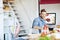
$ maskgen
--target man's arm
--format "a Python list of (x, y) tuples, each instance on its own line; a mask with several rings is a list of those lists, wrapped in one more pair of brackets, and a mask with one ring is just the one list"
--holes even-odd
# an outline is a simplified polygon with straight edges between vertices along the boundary
[(40, 29), (41, 31), (42, 28), (38, 26), (34, 26), (34, 29)]

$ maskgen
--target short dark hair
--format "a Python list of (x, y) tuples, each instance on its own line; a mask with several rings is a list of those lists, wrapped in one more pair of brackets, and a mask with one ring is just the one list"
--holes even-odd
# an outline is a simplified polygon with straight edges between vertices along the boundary
[(41, 13), (39, 13), (39, 17), (42, 12), (46, 12), (46, 10), (45, 9), (41, 9)]
[(41, 11), (42, 14), (42, 12), (46, 12), (45, 8), (44, 10), (43, 8)]

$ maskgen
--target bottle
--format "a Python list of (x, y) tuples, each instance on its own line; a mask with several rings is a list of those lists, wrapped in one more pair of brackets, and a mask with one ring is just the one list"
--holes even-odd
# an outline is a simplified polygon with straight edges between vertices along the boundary
[(46, 25), (44, 25), (43, 30), (44, 33), (47, 34), (48, 34), (48, 26)]

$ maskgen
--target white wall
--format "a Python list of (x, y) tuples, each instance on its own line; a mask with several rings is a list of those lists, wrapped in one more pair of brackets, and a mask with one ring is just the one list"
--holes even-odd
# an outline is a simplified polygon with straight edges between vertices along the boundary
[(4, 38), (4, 29), (3, 31), (4, 27), (2, 26), (4, 26), (3, 21), (3, 17), (4, 19), (3, 14), (3, 0), (0, 0), (0, 40), (3, 40)]
[(20, 17), (23, 22), (23, 24), (25, 27), (27, 31), (27, 33), (31, 33), (32, 31), (31, 30), (33, 19), (37, 17), (38, 15), (38, 0), (16, 0), (16, 9), (18, 12)]
[(47, 13), (56, 13), (56, 25), (60, 25), (60, 4), (41, 4), (40, 7), (40, 11), (42, 9), (46, 9)]

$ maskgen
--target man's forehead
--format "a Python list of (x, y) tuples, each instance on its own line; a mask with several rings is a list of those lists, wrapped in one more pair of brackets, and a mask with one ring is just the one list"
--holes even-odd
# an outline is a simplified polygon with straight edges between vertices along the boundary
[(42, 12), (42, 14), (48, 14), (46, 12)]

